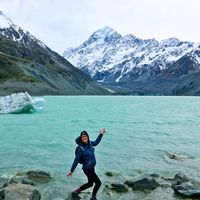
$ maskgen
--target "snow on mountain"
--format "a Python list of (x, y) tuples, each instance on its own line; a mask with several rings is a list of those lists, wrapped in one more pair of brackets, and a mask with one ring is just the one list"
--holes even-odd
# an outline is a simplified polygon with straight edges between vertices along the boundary
[(149, 70), (153, 72), (156, 68), (157, 73), (169, 67), (178, 60), (185, 55), (193, 52), (193, 56), (198, 64), (200, 59), (199, 54), (195, 54), (195, 50), (199, 50), (199, 43), (187, 42), (183, 42), (176, 38), (169, 38), (164, 40), (160, 42), (154, 39), (148, 39), (144, 40), (136, 37), (131, 34), (128, 34), (123, 37), (113, 29), (107, 26), (96, 31), (81, 45), (75, 48), (71, 48), (66, 50), (62, 55), (71, 62), (76, 67), (81, 69), (88, 74), (95, 80), (99, 82), (110, 83), (114, 83), (125, 82), (132, 77), (138, 77)]
[(195, 65), (200, 65), (200, 44), (198, 47), (194, 49), (189, 53), (188, 54), (192, 60), (193, 60)]
[(0, 11), (0, 29), (8, 28), (12, 26), (13, 24), (13, 22), (5, 16), (4, 15), (2, 11)]
[(4, 14), (1, 10), (0, 13), (0, 35), (2, 35), (13, 40), (24, 44), (25, 45), (31, 42), (31, 41), (36, 42), (37, 42), (38, 45), (44, 48), (47, 48), (47, 46), (35, 37), (32, 35), (27, 31), (22, 30), (21, 28), (16, 25), (6, 16)]
[(0, 94), (5, 95), (16, 92), (27, 91), (31, 94), (36, 95), (70, 95), (68, 94), (77, 95), (93, 95), (110, 94), (110, 92), (100, 87), (88, 76), (80, 70), (79, 70), (57, 53), (53, 51), (27, 31), (22, 30), (21, 28), (17, 26), (0, 11)]
[(180, 42), (180, 40), (176, 38), (167, 38), (169, 39), (165, 39), (160, 42), (160, 45), (164, 47), (168, 47), (173, 46), (171, 47), (178, 45)]
[(115, 43), (118, 39), (122, 37), (120, 34), (119, 34), (113, 29), (107, 26), (105, 27), (101, 29), (100, 29), (92, 34), (89, 38), (89, 39), (85, 41), (82, 45), (82, 47), (89, 46), (91, 47), (89, 48), (95, 47), (93, 46), (98, 46), (102, 45)]

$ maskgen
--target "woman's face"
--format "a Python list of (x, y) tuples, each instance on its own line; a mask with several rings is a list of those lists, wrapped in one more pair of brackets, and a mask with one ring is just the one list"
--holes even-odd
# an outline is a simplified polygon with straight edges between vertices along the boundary
[(88, 143), (88, 136), (86, 135), (82, 135), (81, 138), (82, 142), (86, 144)]

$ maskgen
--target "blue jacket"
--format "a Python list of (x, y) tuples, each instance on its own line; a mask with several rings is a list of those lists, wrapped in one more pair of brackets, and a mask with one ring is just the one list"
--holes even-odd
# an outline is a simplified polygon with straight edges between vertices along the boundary
[(99, 135), (95, 141), (91, 141), (89, 140), (88, 144), (85, 144), (82, 142), (80, 137), (78, 137), (75, 141), (78, 145), (83, 147), (84, 151), (79, 147), (77, 151), (77, 154), (74, 160), (71, 168), (71, 172), (73, 172), (77, 166), (79, 162), (80, 157), (83, 155), (84, 155), (84, 161), (82, 165), (82, 169), (88, 169), (93, 168), (96, 164), (96, 160), (94, 152), (94, 146), (98, 145), (101, 140), (103, 135), (101, 134), (99, 134)]

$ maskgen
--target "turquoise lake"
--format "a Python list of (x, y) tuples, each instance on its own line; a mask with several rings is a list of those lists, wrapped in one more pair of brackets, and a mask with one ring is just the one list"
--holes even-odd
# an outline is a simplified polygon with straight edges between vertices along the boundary
[[(108, 197), (103, 191), (105, 185), (117, 181), (122, 181), (145, 174), (156, 173), (166, 177), (172, 177), (178, 172), (182, 172), (192, 178), (200, 179), (200, 156), (199, 152), (200, 144), (200, 97), (175, 97), (153, 96), (44, 96), (45, 101), (44, 109), (38, 112), (27, 114), (4, 114), (0, 115), (0, 178), (11, 178), (18, 172), (25, 172), (29, 170), (41, 170), (48, 171), (52, 174), (53, 178), (49, 183), (38, 183), (36, 186), (42, 194), (42, 200), (60, 200), (66, 198), (69, 192), (86, 182), (86, 178), (82, 172), (81, 166), (77, 166), (72, 178), (66, 178), (66, 173), (70, 170), (74, 157), (74, 152), (76, 145), (74, 141), (81, 131), (85, 130), (89, 133), (91, 140), (95, 140), (99, 133), (99, 128), (106, 127), (106, 133), (101, 142), (95, 149), (97, 162), (96, 171), (100, 177), (103, 184), (98, 194), (99, 200), (114, 199), (127, 199), (134, 200), (138, 199), (153, 200), (167, 199), (165, 200), (180, 199), (171, 192), (165, 194), (164, 190), (160, 189), (147, 193), (131, 191), (122, 195), (114, 193), (112, 197)], [(181, 161), (170, 159), (166, 153), (175, 154), (183, 158)], [(104, 174), (109, 170), (117, 174), (113, 177), (109, 177)], [(84, 199), (89, 199), (89, 194), (85, 193)]]

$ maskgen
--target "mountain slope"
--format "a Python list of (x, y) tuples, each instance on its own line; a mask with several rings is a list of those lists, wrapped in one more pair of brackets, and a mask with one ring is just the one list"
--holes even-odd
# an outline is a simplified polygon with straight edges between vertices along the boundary
[[(200, 67), (200, 44), (191, 42), (183, 42), (176, 38), (170, 38), (159, 42), (154, 39), (148, 39), (144, 40), (129, 34), (123, 37), (110, 27), (105, 27), (94, 32), (82, 45), (75, 48), (67, 49), (62, 55), (71, 62), (75, 66), (91, 76), (93, 80), (97, 81), (103, 85), (122, 93), (156, 94), (173, 95), (198, 95), (199, 92), (193, 88), (199, 88), (198, 81), (200, 78), (198, 75)], [(195, 87), (190, 88), (187, 84), (187, 79), (194, 80)], [(182, 74), (183, 67), (181, 67), (184, 62), (186, 73)], [(182, 90), (184, 86), (188, 89)]]
[(64, 58), (49, 48), (44, 44), (29, 33), (24, 31), (16, 25), (1, 12), (0, 13), (0, 95), (9, 94), (13, 92), (23, 91), (27, 91), (31, 94), (39, 95), (60, 94), (108, 94), (108, 92), (94, 83), (91, 78), (86, 75), (81, 71), (73, 66)]

